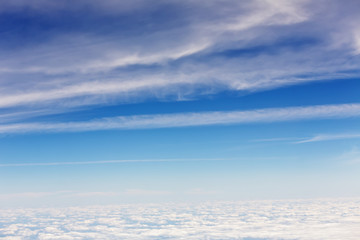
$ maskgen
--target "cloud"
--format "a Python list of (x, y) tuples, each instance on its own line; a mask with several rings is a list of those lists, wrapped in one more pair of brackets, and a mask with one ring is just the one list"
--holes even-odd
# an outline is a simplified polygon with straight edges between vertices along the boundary
[(306, 200), (258, 201), (234, 202), (207, 202), (187, 204), (164, 203), (160, 204), (135, 204), (62, 208), (37, 208), (29, 209), (23, 208), (4, 210), (0, 210), (0, 236), (5, 239), (30, 239), (34, 238), (41, 239), (174, 239), (310, 239), (318, 240), (323, 239), (356, 239), (359, 234), (359, 199), (310, 199)]
[(255, 139), (251, 141), (253, 142), (286, 142), (298, 140), (303, 139), (305, 138), (293, 137), (287, 137), (285, 138), (271, 138), (259, 139)]
[[(249, 4), (237, 3), (230, 1), (210, 1), (204, 9), (204, 1), (198, 3), (191, 1), (175, 1), (165, 4), (161, 0), (150, 9), (146, 1), (138, 1), (139, 12), (135, 11), (132, 15), (121, 16), (118, 20), (126, 21), (129, 26), (120, 24), (121, 29), (116, 28), (117, 25), (106, 19), (108, 11), (101, 11), (103, 6), (112, 6), (112, 9), (124, 9), (124, 5), (132, 5), (105, 1), (97, 4), (81, 1), (77, 4), (70, 3), (56, 4), (50, 4), (67, 10), (68, 17), (74, 20), (72, 23), (75, 29), (71, 34), (56, 30), (53, 38), (44, 44), (39, 45), (32, 49), (26, 49), (14, 52), (5, 63), (9, 63), (9, 68), (3, 67), (11, 71), (11, 66), (16, 62), (14, 57), (23, 64), (23, 69), (12, 68), (16, 71), (64, 72), (79, 71), (85, 72), (110, 69), (133, 64), (144, 64), (159, 63), (170, 60), (174, 60), (198, 52), (215, 45), (222, 41), (226, 41), (222, 34), (229, 32), (238, 32), (260, 26), (285, 25), (292, 24), (306, 20), (305, 12), (301, 7), (301, 1), (295, 1), (290, 4), (282, 1), (253, 1)], [(148, 15), (156, 11), (166, 9), (177, 14), (165, 19), (156, 16), (148, 19), (148, 23), (158, 26), (162, 31), (144, 29), (144, 24), (132, 23), (141, 14)], [(102, 25), (84, 31), (82, 21), (98, 21), (98, 24), (110, 24), (111, 33), (107, 31), (106, 34), (98, 34), (97, 31), (107, 27)], [(35, 10), (35, 14), (52, 20), (58, 17), (55, 6), (53, 16)], [(20, 6), (28, 9), (28, 5), (41, 5), (43, 1), (35, 1), (28, 3), (21, 2)], [(73, 10), (74, 5), (86, 5), (90, 11), (85, 13), (81, 9)], [(128, 33), (129, 27), (133, 27), (142, 34), (138, 36)], [(170, 29), (164, 20), (176, 24)], [(73, 14), (77, 14), (84, 18), (74, 18)], [(181, 21), (181, 17), (189, 21), (185, 24)], [(19, 12), (8, 10), (16, 16)], [(64, 26), (60, 23), (56, 22), (60, 28)], [(39, 55), (50, 61), (40, 59)], [(188, 13), (190, 7), (195, 8)], [(199, 15), (195, 15), (195, 10)], [(40, 24), (45, 24), (40, 20)]]
[(360, 117), (360, 104), (355, 103), (353, 104), (323, 105), (303, 107), (273, 108), (244, 111), (228, 111), (189, 113), (165, 114), (144, 115), (124, 116), (107, 118), (83, 122), (44, 123), (37, 122), (32, 123), (6, 124), (0, 125), (0, 133), (15, 133), (38, 132), (71, 132), (90, 131), (116, 129), (142, 129), (165, 128), (179, 127), (202, 126), (214, 125), (233, 124), (256, 123), (302, 120), (312, 119)]
[(355, 54), (360, 54), (360, 32), (358, 29), (358, 31), (354, 33), (354, 42)]
[[(72, 86), (68, 86), (63, 88), (49, 89), (46, 91), (35, 91), (28, 93), (17, 94), (7, 95), (3, 95), (0, 107), (9, 107), (24, 104), (31, 102), (35, 103), (39, 102), (56, 100), (68, 98), (72, 98), (80, 96), (103, 95), (119, 93), (126, 93), (134, 91), (142, 91), (150, 86), (156, 89), (156, 86), (161, 87), (165, 85), (169, 85), (167, 82), (161, 79), (148, 79), (145, 81), (131, 81), (109, 82), (105, 83), (97, 82), (86, 82), (88, 83)], [(174, 81), (173, 84), (175, 85), (181, 83), (181, 81)]]
[(325, 141), (342, 140), (351, 139), (355, 139), (360, 138), (360, 134), (356, 133), (338, 133), (336, 134), (319, 134), (312, 137), (290, 137), (276, 138), (256, 139), (251, 141), (254, 142), (287, 142), (299, 144), (304, 143), (318, 142)]
[(296, 142), (297, 143), (305, 143), (314, 142), (325, 141), (338, 140), (351, 139), (360, 138), (360, 134), (354, 133), (343, 133), (341, 134), (325, 134), (317, 135), (311, 138), (306, 139)]
[[(51, 3), (41, 0), (17, 1), (1, 1), (0, 17), (8, 23), (0, 27), (3, 36), (0, 42), (1, 55), (0, 84), (1, 103), (0, 108), (15, 112), (19, 111), (18, 107), (39, 108), (45, 112), (61, 105), (65, 110), (77, 106), (134, 102), (146, 98), (172, 99), (176, 96), (195, 98), (228, 90), (243, 91), (258, 91), (311, 81), (352, 78), (360, 76), (358, 69), (359, 64), (357, 27), (359, 6), (351, 2), (332, 1), (332, 5), (320, 1), (270, 1), (266, 0), (242, 1), (159, 1), (155, 3), (139, 0), (126, 3), (110, 0)], [(20, 23), (25, 25), (19, 28)], [(13, 20), (8, 19), (9, 14)]]
[(190, 158), (178, 159), (174, 158), (176, 159), (143, 159), (137, 160), (139, 159), (127, 160), (114, 160), (94, 161), (90, 161), (68, 162), (54, 162), (22, 163), (6, 163), (0, 164), (0, 167), (24, 167), (45, 166), (52, 166), (73, 165), (89, 165), (110, 164), (132, 163), (145, 163), (178, 162), (186, 162), (207, 161), (226, 161), (233, 160), (235, 159), (217, 158)]
[(74, 10), (78, 10), (83, 7), (97, 7), (101, 10), (105, 11), (111, 11), (117, 13), (132, 11), (138, 8), (151, 5), (146, 2), (148, 1), (140, 0), (136, 0), (129, 2), (120, 2), (112, 0), (107, 0), (100, 2), (95, 1), (97, 0), (92, 0), (72, 2), (67, 0), (60, 2), (51, 2), (44, 0), (15, 0), (10, 2), (5, 0), (1, 0), (0, 3), (3, 7), (2, 7), (1, 11), (6, 12), (18, 11), (24, 9), (28, 9), (39, 12), (43, 13), (47, 13), (51, 11), (58, 10), (68, 10), (70, 3), (74, 8)]

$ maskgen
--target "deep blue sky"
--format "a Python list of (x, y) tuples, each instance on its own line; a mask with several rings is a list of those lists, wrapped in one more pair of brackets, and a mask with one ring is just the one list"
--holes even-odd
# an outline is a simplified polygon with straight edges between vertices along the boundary
[(357, 1), (284, 1), (280, 0), (236, 1), (142, 1), (120, 2), (111, 0), (97, 1), (4, 1), (0, 0), (0, 133), (0, 205), (5, 206), (37, 206), (118, 203), (122, 202), (192, 200), (225, 200), (360, 196), (360, 142), (360, 31), (358, 27), (360, 6)]

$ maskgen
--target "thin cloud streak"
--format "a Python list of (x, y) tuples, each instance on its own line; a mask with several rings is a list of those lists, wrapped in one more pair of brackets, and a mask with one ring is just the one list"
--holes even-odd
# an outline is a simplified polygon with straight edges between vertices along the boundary
[(327, 141), (336, 140), (351, 139), (360, 138), (360, 134), (358, 133), (356, 134), (321, 134), (314, 136), (314, 137), (303, 140), (296, 142), (297, 143), (305, 143), (314, 142)]
[(177, 127), (205, 126), (216, 125), (251, 123), (256, 123), (275, 122), (301, 120), (357, 117), (360, 116), (360, 103), (352, 104), (324, 105), (301, 107), (273, 108), (244, 111), (219, 111), (213, 112), (191, 113), (163, 114), (122, 116), (81, 122), (42, 123), (40, 122), (31, 123), (7, 124), (0, 125), (0, 133), (55, 132), (76, 132), (119, 129), (119, 130), (142, 129), (170, 128)]
[(256, 139), (250, 141), (252, 142), (282, 142), (298, 144), (316, 142), (328, 141), (339, 140), (353, 139), (360, 138), (360, 133), (341, 133), (339, 134), (319, 134), (312, 137), (290, 137), (278, 138), (274, 138)]
[(82, 161), (70, 162), (52, 162), (24, 163), (14, 163), (0, 164), (0, 167), (26, 167), (47, 166), (51, 166), (72, 165), (92, 165), (111, 164), (132, 163), (145, 163), (178, 162), (187, 162), (208, 161), (232, 161), (237, 159), (211, 158), (213, 159), (203, 158), (205, 159), (199, 158), (190, 158), (188, 159), (157, 159), (127, 160), (116, 160), (94, 161), (86, 161), (80, 162)]
[(287, 142), (297, 140), (302, 140), (305, 138), (293, 137), (288, 137), (284, 138), (273, 138), (257, 139), (251, 140), (251, 142)]

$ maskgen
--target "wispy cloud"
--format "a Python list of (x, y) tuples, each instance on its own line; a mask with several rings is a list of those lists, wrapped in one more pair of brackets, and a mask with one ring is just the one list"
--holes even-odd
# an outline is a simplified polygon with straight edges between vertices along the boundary
[(124, 116), (94, 120), (83, 122), (42, 123), (38, 122), (34, 123), (6, 124), (0, 125), (0, 133), (15, 133), (38, 132), (69, 132), (90, 131), (116, 129), (141, 129), (164, 128), (179, 127), (200, 126), (230, 124), (253, 123), (287, 121), (329, 118), (339, 118), (356, 117), (360, 116), (360, 104), (356, 103), (352, 104), (324, 105), (301, 107), (273, 108), (244, 111), (221, 111), (213, 112), (191, 113), (165, 114), (143, 115)]
[[(244, 1), (178, 1), (149, 3), (141, 0), (130, 3), (122, 3), (110, 0), (51, 3), (42, 0), (24, 1), (1, 1), (0, 17), (10, 13), (13, 19), (24, 19), (23, 11), (29, 11), (33, 17), (22, 21), (30, 31), (20, 31), (16, 25), (17, 21), (9, 21), (9, 25), (0, 29), (4, 34), (5, 41), (0, 41), (1, 54), (0, 85), (0, 108), (12, 108), (20, 106), (32, 107), (38, 105), (44, 106), (48, 109), (62, 104), (69, 108), (74, 105), (88, 105), (113, 102), (123, 98), (131, 102), (143, 97), (165, 97), (176, 95), (195, 95), (199, 92), (218, 92), (228, 89), (242, 91), (254, 91), (313, 81), (357, 77), (360, 60), (358, 54), (358, 7), (354, 4), (344, 4), (340, 1), (333, 1), (333, 4), (322, 4), (306, 0), (286, 1), (278, 0), (270, 1), (264, 0)], [(31, 32), (26, 37), (28, 44), (23, 44), (24, 32)], [(169, 15), (155, 14), (160, 11), (167, 12)], [(39, 27), (33, 28), (33, 21)], [(346, 20), (342, 12), (347, 12)], [(5, 44), (13, 44), (11, 49)]]
[(300, 144), (305, 143), (318, 142), (325, 141), (340, 140), (353, 139), (360, 138), (360, 134), (358, 133), (338, 133), (336, 134), (320, 134), (310, 137), (293, 137), (273, 138), (255, 139), (251, 141), (254, 142), (282, 142)]
[(307, 143), (312, 142), (327, 141), (336, 140), (351, 139), (360, 138), (360, 134), (358, 133), (342, 133), (340, 134), (320, 134), (310, 138), (304, 139), (300, 141), (296, 142), (297, 143)]
[(74, 165), (96, 165), (111, 164), (134, 163), (160, 163), (165, 162), (163, 163), (180, 162), (186, 162), (209, 161), (232, 161), (237, 159), (219, 158), (189, 158), (179, 159), (173, 158), (175, 159), (143, 159), (137, 160), (139, 159), (127, 160), (114, 160), (92, 161), (88, 161), (66, 162), (67, 161), (59, 162), (44, 162), (16, 163), (8, 163), (0, 164), (0, 167), (26, 167), (47, 166), (51, 166)]
[[(79, 1), (78, 3), (48, 4), (47, 12), (41, 11), (40, 6), (44, 7), (44, 1), (33, 1), (29, 3), (17, 0), (18, 4), (4, 4), (3, 11), (15, 14), (21, 13), (24, 9), (31, 10), (36, 14), (47, 19), (57, 19), (57, 15), (51, 16), (50, 12), (55, 13), (60, 10), (72, 10), (77, 7), (77, 12), (68, 11), (70, 19), (75, 13), (89, 21), (97, 21), (99, 28), (83, 29), (82, 19), (73, 19), (74, 32), (68, 33), (54, 31), (52, 39), (39, 46), (16, 52), (11, 55), (21, 59), (20, 64), (24, 67), (20, 71), (36, 72), (87, 72), (102, 71), (134, 64), (144, 64), (161, 63), (193, 54), (228, 40), (223, 35), (229, 33), (238, 34), (243, 31), (262, 26), (267, 27), (272, 26), (294, 24), (307, 20), (309, 14), (303, 9), (304, 1), (295, 1), (288, 3), (281, 1), (250, 1), (246, 4), (229, 1), (201, 1), (197, 2), (189, 1), (175, 1), (165, 4), (161, 1), (150, 5), (145, 1), (138, 1), (134, 4), (115, 3), (111, 0), (106, 0), (101, 3), (84, 1)], [(152, 16), (148, 23), (156, 26), (162, 30), (148, 29), (142, 24), (137, 24), (134, 20), (142, 14), (146, 16), (164, 8), (177, 14), (164, 19), (160, 16)], [(127, 20), (128, 26), (121, 25), (120, 29), (105, 17), (114, 16), (114, 12), (119, 15), (118, 20)], [(18, 71), (14, 66), (18, 66), (11, 57), (2, 68)], [(135, 7), (138, 11), (131, 14), (122, 11), (128, 7), (131, 11)], [(84, 5), (94, 11), (85, 13), (80, 10)], [(128, 29), (138, 30), (141, 34), (129, 34)], [(111, 28), (112, 32), (97, 33), (105, 28)], [(35, 52), (46, 59), (42, 59), (37, 55), (30, 55)], [(187, 19), (186, 24), (178, 17)], [(173, 23), (171, 27), (167, 25), (166, 21)], [(191, 6), (195, 12), (188, 11)], [(110, 24), (107, 26), (98, 24)], [(186, 8), (186, 12), (182, 10)]]
[(305, 138), (293, 137), (288, 137), (284, 138), (272, 138), (256, 139), (252, 140), (252, 142), (287, 142), (299, 140), (303, 140)]

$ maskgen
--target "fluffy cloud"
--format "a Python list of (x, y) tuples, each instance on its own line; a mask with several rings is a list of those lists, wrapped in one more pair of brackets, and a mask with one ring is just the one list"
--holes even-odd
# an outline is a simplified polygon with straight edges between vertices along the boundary
[(345, 239), (357, 239), (360, 233), (360, 211), (358, 199), (340, 199), (334, 200), (324, 199), (322, 200), (254, 201), (244, 202), (212, 202), (197, 204), (126, 205), (62, 208), (1, 210), (0, 215), (0, 238), (5, 239), (132, 239)]

